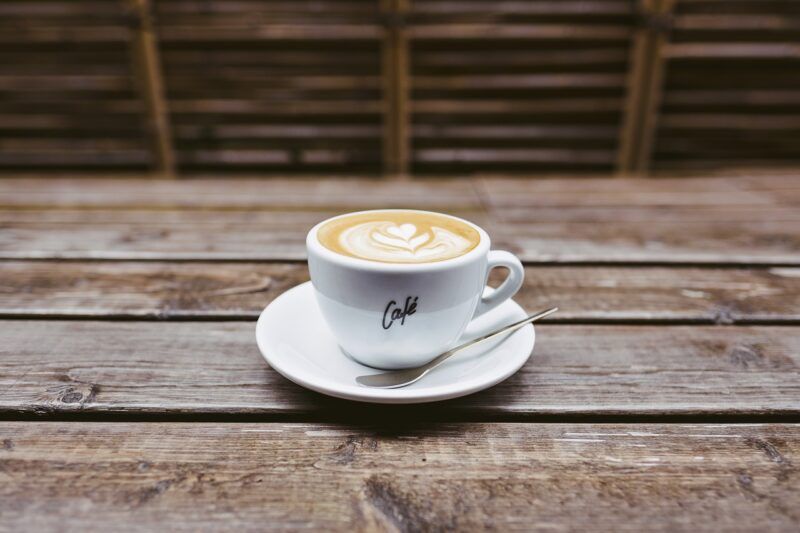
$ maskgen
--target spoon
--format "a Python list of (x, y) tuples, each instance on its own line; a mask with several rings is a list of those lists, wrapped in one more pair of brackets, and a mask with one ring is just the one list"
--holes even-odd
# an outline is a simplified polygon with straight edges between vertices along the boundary
[(453, 355), (467, 348), (504, 333), (514, 331), (529, 323), (536, 321), (557, 311), (557, 306), (529, 316), (519, 321), (503, 327), (444, 352), (428, 363), (419, 367), (375, 374), (358, 376), (355, 381), (362, 386), (377, 388), (400, 388), (416, 382)]

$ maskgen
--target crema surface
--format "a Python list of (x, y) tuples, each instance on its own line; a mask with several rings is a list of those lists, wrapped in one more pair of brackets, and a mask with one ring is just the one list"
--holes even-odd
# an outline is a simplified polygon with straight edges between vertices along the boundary
[(473, 227), (458, 220), (436, 213), (412, 211), (393, 210), (353, 214), (329, 221), (318, 230), (317, 237), (323, 246), (342, 255), (386, 263), (422, 263), (442, 261), (460, 256), (475, 248), (480, 241), (480, 235)]

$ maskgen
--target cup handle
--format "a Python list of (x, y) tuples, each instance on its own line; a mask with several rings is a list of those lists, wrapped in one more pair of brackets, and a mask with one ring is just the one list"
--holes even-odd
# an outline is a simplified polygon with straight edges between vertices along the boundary
[(524, 279), (524, 269), (520, 260), (508, 251), (490, 251), (488, 255), (488, 264), (485, 282), (487, 282), (492, 269), (502, 267), (508, 269), (508, 275), (501, 285), (496, 289), (488, 294), (486, 288), (479, 302), (473, 317), (476, 318), (481, 315), (496, 307), (516, 294), (521, 287)]

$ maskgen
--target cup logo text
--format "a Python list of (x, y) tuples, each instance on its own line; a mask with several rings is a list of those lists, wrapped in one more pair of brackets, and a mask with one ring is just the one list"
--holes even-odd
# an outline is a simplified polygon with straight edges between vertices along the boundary
[(383, 329), (388, 330), (395, 322), (399, 320), (399, 325), (404, 325), (406, 317), (412, 315), (416, 312), (418, 297), (407, 296), (404, 304), (401, 308), (395, 300), (391, 300), (387, 305), (385, 309), (382, 321), (382, 325)]

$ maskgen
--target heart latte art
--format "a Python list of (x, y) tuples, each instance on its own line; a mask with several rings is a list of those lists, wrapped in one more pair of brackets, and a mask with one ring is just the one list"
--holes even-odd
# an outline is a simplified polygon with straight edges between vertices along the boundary
[(318, 234), (319, 241), (326, 247), (340, 254), (374, 261), (394, 263), (420, 263), (440, 261), (460, 256), (475, 248), (481, 239), (479, 233), (468, 224), (457, 219), (435, 213), (412, 211), (393, 210), (359, 213), (331, 220), (320, 228)]

